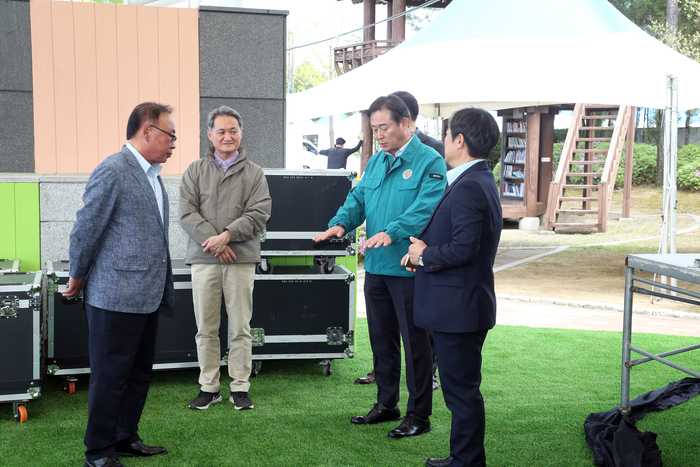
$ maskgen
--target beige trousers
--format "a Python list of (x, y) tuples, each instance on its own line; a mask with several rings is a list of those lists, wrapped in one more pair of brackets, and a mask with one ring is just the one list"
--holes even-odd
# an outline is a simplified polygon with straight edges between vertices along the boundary
[(247, 392), (250, 386), (249, 379), (252, 368), (252, 347), (250, 329), (250, 321), (252, 317), (252, 299), (255, 271), (255, 264), (193, 264), (191, 270), (194, 311), (198, 332), (195, 336), (200, 370), (199, 382), (202, 391), (217, 393), (220, 389), (220, 365), (221, 359), (219, 333), (221, 319), (220, 315), (222, 294), (226, 305), (229, 327), (229, 343), (228, 366), (229, 375), (232, 379), (230, 386), (231, 392)]

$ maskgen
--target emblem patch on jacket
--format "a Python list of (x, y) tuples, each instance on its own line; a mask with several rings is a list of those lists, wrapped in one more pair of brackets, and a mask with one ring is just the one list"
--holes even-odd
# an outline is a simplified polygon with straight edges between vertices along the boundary
[(413, 173), (412, 169), (406, 169), (402, 174), (403, 179), (408, 180), (413, 174)]

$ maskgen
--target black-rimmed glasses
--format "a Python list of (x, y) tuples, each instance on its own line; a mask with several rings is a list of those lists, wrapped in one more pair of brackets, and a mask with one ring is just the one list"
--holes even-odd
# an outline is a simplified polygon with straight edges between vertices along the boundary
[(164, 133), (170, 137), (171, 139), (171, 143), (173, 143), (177, 140), (177, 136), (168, 132), (167, 132), (152, 124), (150, 124), (150, 126)]

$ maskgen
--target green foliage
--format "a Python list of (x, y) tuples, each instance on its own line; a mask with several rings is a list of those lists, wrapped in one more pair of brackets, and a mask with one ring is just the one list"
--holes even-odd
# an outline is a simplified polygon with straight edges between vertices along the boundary
[(309, 60), (303, 62), (300, 66), (296, 68), (294, 76), (294, 92), (301, 92), (324, 82), (328, 81), (328, 75), (322, 71), (316, 68)]
[(679, 148), (677, 155), (677, 176), (676, 184), (679, 189), (684, 189), (696, 191), (700, 189), (700, 144), (693, 144)]
[(356, 230), (357, 257), (357, 260), (360, 261), (360, 260), (364, 261), (365, 253), (366, 247), (365, 249), (365, 244), (367, 239), (366, 228), (366, 222), (359, 226)]
[(555, 129), (554, 132), (554, 143), (563, 143), (565, 142), (567, 133), (568, 133), (568, 129)]
[(488, 167), (492, 170), (500, 162), (501, 152), (501, 136), (500, 134), (498, 142), (491, 152), (487, 159), (487, 163)]
[[(634, 147), (633, 174), (632, 179), (633, 185), (637, 185), (655, 181), (656, 167), (656, 146), (637, 143)], [(625, 153), (623, 152), (617, 176), (615, 182), (615, 187), (623, 187), (624, 181)], [(563, 143), (555, 143), (553, 149), (553, 171), (558, 167), (563, 147)], [(584, 172), (584, 165), (573, 165), (571, 172)], [(583, 177), (573, 177), (568, 181), (578, 184), (583, 184), (584, 180)], [(594, 144), (594, 148), (609, 148), (609, 142), (603, 142)], [(594, 166), (594, 171), (600, 173), (603, 171), (604, 165)], [(583, 160), (583, 154), (578, 154), (574, 160)], [(600, 181), (600, 177), (594, 177), (593, 183), (596, 184)], [(599, 155), (594, 155), (593, 158), (600, 158), (605, 156)]]
[[(657, 146), (646, 144), (634, 144), (633, 160), (632, 185), (638, 185), (648, 183), (653, 183), (656, 179), (656, 163)], [(624, 185), (625, 152), (623, 152), (617, 176), (615, 182), (615, 187), (620, 187)]]
[(667, 0), (608, 0), (611, 4), (642, 29), (673, 49), (696, 61), (700, 61), (700, 4), (699, 0), (678, 0), (678, 30), (671, 30), (668, 25), (666, 16)]
[(499, 184), (500, 182), (500, 174), (501, 166), (500, 159), (496, 164), (492, 170), (492, 172), (495, 178), (496, 183)]

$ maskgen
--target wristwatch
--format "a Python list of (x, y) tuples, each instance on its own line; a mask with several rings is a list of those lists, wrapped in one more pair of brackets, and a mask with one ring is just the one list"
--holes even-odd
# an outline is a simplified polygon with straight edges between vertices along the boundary
[(418, 257), (418, 265), (422, 267), (424, 266), (422, 255)]

